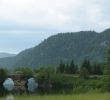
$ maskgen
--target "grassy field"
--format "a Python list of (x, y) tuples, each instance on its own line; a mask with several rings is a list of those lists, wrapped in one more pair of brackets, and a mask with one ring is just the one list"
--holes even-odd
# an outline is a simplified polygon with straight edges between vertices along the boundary
[[(103, 94), (85, 94), (71, 95), (56, 95), (42, 96), (26, 96), (16, 97), (15, 100), (110, 100), (110, 94), (109, 93), (105, 93)], [(1, 98), (0, 100), (5, 100), (5, 98)]]

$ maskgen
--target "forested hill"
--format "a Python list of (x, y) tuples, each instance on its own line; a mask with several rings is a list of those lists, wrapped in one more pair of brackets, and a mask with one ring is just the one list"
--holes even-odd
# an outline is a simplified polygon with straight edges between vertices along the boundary
[(90, 60), (94, 62), (104, 62), (106, 59), (106, 55), (107, 49), (110, 44), (110, 29), (108, 29), (103, 32), (99, 33), (92, 31), (85, 31), (66, 33), (62, 33), (52, 36), (45, 40), (37, 46), (33, 48), (25, 50), (17, 55), (17, 56), (9, 58), (0, 59), (0, 66), (3, 67), (20, 67), (18, 66), (27, 67), (31, 67), (35, 68), (36, 67), (51, 66), (55, 66), (60, 63), (58, 62), (61, 60), (62, 60), (66, 62), (70, 61), (70, 60), (74, 59), (75, 62), (79, 63), (85, 58)]

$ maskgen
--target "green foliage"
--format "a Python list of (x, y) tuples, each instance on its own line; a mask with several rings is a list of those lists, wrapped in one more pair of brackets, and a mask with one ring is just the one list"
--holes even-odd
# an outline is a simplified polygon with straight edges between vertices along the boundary
[(105, 69), (104, 76), (104, 81), (105, 83), (104, 88), (109, 91), (110, 91), (110, 48), (108, 51), (108, 61), (107, 65)]
[(2, 68), (0, 68), (0, 96), (3, 96), (5, 93), (5, 91), (3, 87), (3, 83), (7, 77), (8, 75), (7, 70)]
[(84, 67), (82, 67), (81, 69), (80, 67), (80, 70), (79, 74), (80, 78), (84, 79), (88, 79), (89, 78), (89, 74), (88, 70)]
[(108, 62), (110, 65), (110, 48), (108, 51)]
[(62, 59), (64, 62), (65, 63), (69, 62), (73, 59), (79, 64), (81, 63), (84, 58), (86, 58), (92, 61), (93, 62), (99, 62), (106, 61), (106, 48), (109, 46), (110, 42), (110, 30), (102, 32), (99, 34), (93, 31), (84, 31), (73, 33), (75, 32), (67, 33), (63, 34), (63, 33), (53, 36), (52, 36), (45, 40), (37, 46), (33, 48), (26, 50), (22, 52), (16, 56), (11, 58), (8, 58), (0, 59), (0, 66), (12, 67), (27, 66), (27, 67), (31, 66), (32, 68), (36, 68), (36, 66), (58, 66), (60, 60)]
[(20, 68), (16, 68), (15, 71), (21, 71), (25, 77), (32, 76), (33, 74), (33, 72), (31, 68), (25, 67), (18, 67)]
[[(106, 60), (105, 56), (106, 52), (106, 47), (109, 43), (103, 42), (106, 40), (110, 42), (110, 34), (103, 34), (107, 32), (105, 32), (100, 34), (100, 35), (94, 32), (88, 31), (90, 32), (79, 32), (76, 34), (71, 33), (63, 34), (59, 34), (51, 37), (47, 39), (42, 43), (36, 47), (33, 48), (22, 52), (20, 54), (13, 58), (7, 59), (9, 58), (0, 59), (1, 62), (6, 64), (8, 61), (9, 66), (30, 66), (33, 68), (40, 67), (38, 66), (42, 66), (44, 67), (34, 71), (36, 74), (34, 75), (40, 84), (39, 86), (39, 90), (44, 93), (66, 93), (87, 92), (91, 89), (103, 89), (103, 88), (108, 91), (110, 91), (110, 49), (108, 52), (108, 60), (105, 69), (103, 77), (101, 77), (103, 68), (102, 69), (103, 64), (97, 64), (97, 63), (92, 65), (90, 61), (89, 61), (89, 58), (92, 62), (104, 61)], [(22, 71), (24, 76), (31, 76), (34, 74), (33, 73), (32, 69), (28, 67), (21, 67), (23, 68), (18, 68), (14, 71)], [(0, 79), (5, 79), (7, 75), (5, 71), (2, 69), (0, 69)], [(76, 63), (80, 63), (84, 58), (88, 58), (84, 60), (80, 67), (77, 66)], [(52, 65), (52, 66), (47, 68), (47, 66), (48, 65)], [(80, 68), (79, 73), (77, 68)], [(73, 60), (71, 59), (75, 59), (75, 62)], [(61, 62), (60, 60), (61, 58), (62, 60)], [(54, 67), (58, 66), (58, 68)], [(46, 68), (44, 68), (45, 65), (46, 67)], [(60, 61), (60, 65), (59, 62), (59, 60)]]
[(67, 69), (66, 73), (71, 74), (75, 74), (77, 71), (77, 67), (74, 62), (73, 60), (69, 63), (71, 64), (66, 66), (67, 68)]
[(8, 75), (8, 71), (6, 69), (0, 68), (0, 80), (4, 80), (7, 76)]
[(37, 70), (37, 76), (39, 77), (48, 78), (52, 75), (55, 74), (55, 69), (50, 67), (46, 68), (41, 68)]
[(92, 67), (92, 74), (98, 75), (102, 75), (103, 73), (103, 69), (100, 64), (95, 63)]
[(82, 63), (81, 68), (83, 68), (84, 71), (86, 69), (90, 75), (92, 72), (92, 67), (90, 61), (85, 59)]
[[(52, 75), (47, 78), (44, 74), (40, 75), (37, 76), (37, 78), (41, 87), (40, 90), (42, 90), (42, 93), (52, 93), (50, 94), (54, 93), (58, 93), (56, 94), (61, 93), (72, 93), (73, 91), (73, 86), (76, 86), (73, 84), (77, 83), (75, 82), (75, 78), (61, 74), (57, 74), (53, 73), (54, 74), (50, 74)], [(50, 85), (51, 85), (51, 87), (47, 87)]]
[(57, 73), (61, 73), (70, 74), (76, 74), (78, 70), (78, 66), (76, 65), (75, 64), (73, 60), (71, 62), (66, 64), (61, 61), (60, 62), (59, 67), (57, 67)]
[(57, 72), (60, 73), (65, 73), (65, 70), (66, 66), (65, 65), (61, 60), (58, 68), (57, 67)]
[(80, 69), (79, 74), (80, 78), (84, 79), (88, 79), (90, 74), (92, 73), (91, 65), (90, 61), (85, 59), (82, 63), (80, 67)]

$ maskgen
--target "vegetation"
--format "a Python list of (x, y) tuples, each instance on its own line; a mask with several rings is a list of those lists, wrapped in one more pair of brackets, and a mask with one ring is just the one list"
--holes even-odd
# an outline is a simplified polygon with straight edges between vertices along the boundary
[(20, 68), (16, 68), (15, 71), (16, 72), (17, 71), (21, 71), (24, 77), (31, 77), (33, 74), (33, 72), (31, 68), (23, 67), (18, 67)]
[(7, 70), (2, 68), (0, 70), (0, 96), (3, 96), (5, 93), (5, 91), (3, 87), (3, 83), (7, 77), (8, 73), (7, 75)]
[[(18, 61), (25, 66), (25, 63), (29, 64), (31, 66), (32, 63), (32, 68), (28, 67), (18, 67), (13, 70), (13, 73), (17, 73), (16, 74), (19, 79), (17, 81), (15, 76), (14, 78), (16, 82), (17, 83), (21, 82), (22, 84), (19, 84), (19, 90), (18, 92), (23, 91), (19, 94), (25, 93), (24, 92), (29, 93), (28, 88), (28, 79), (33, 76), (38, 84), (38, 87), (35, 92), (36, 93), (39, 95), (45, 94), (52, 95), (54, 95), (52, 96), (47, 96), (47, 98), (53, 98), (56, 94), (60, 94), (57, 98), (66, 100), (66, 97), (71, 98), (75, 98), (75, 100), (80, 99), (80, 97), (85, 100), (85, 95), (79, 95), (79, 98), (76, 98), (78, 93), (79, 94), (92, 92), (96, 92), (99, 93), (93, 96), (93, 94), (87, 94), (86, 97), (86, 98), (90, 98), (87, 100), (91, 100), (91, 95), (92, 95), (92, 99), (94, 98), (98, 100), (98, 99), (102, 100), (106, 98), (105, 97), (100, 99), (100, 98), (94, 96), (98, 95), (97, 96), (104, 92), (107, 97), (106, 91), (108, 94), (110, 91), (110, 47), (106, 58), (106, 61), (100, 63), (96, 61), (96, 62), (91, 61), (88, 57), (84, 58), (79, 64), (77, 64), (76, 59), (68, 58), (68, 56), (73, 55), (72, 54), (70, 50), (69, 53), (67, 57), (67, 59), (61, 59), (57, 62), (56, 66), (34, 67), (38, 65), (36, 63), (37, 61), (41, 62), (40, 61), (39, 59), (35, 57), (41, 49), (44, 44), (47, 43), (49, 42), (52, 47), (57, 51), (56, 46), (51, 45), (51, 41), (55, 38), (55, 41), (53, 42), (56, 42), (57, 36), (53, 36), (52, 39), (50, 37), (48, 40), (44, 40), (47, 41), (42, 44), (41, 43), (38, 47), (39, 49), (36, 50), (37, 47), (33, 48), (29, 50), (22, 52), (20, 55), (16, 56)], [(0, 96), (3, 96), (7, 94), (7, 91), (4, 89), (3, 84), (6, 78), (10, 77), (10, 76), (6, 69), (1, 68), (0, 71)], [(48, 52), (45, 56), (46, 52), (51, 50), (46, 47), (47, 49), (45, 53), (45, 54), (41, 53), (40, 54), (40, 58), (41, 60), (43, 56), (45, 59), (45, 64), (47, 64), (48, 60), (47, 62), (46, 57), (48, 56)], [(78, 34), (82, 33), (87, 36), (91, 39), (91, 37), (89, 37), (88, 32), (79, 32)], [(57, 59), (55, 55), (53, 54), (54, 55), (50, 55), (49, 58), (53, 58)], [(21, 72), (23, 77), (20, 80), (20, 75), (16, 72)], [(33, 100), (36, 98), (40, 99), (39, 98), (39, 96), (35, 97), (33, 95), (32, 100)], [(21, 100), (24, 98), (22, 97), (17, 97), (18, 100), (20, 99)], [(59, 34), (58, 37), (63, 35), (68, 35), (66, 34)], [(97, 34), (93, 32), (89, 32), (93, 34), (93, 36)], [(88, 41), (84, 41), (82, 43), (84, 44)], [(63, 54), (61, 57), (61, 58), (65, 58)], [(24, 55), (22, 59), (21, 60), (22, 54)], [(11, 58), (10, 61), (13, 61), (13, 58)], [(61, 37), (61, 39), (64, 43), (65, 38), (64, 41)], [(74, 34), (75, 37), (78, 37), (76, 36), (78, 35)], [(82, 39), (85, 39), (83, 38), (85, 37), (81, 36)], [(61, 95), (61, 94), (65, 94), (65, 96)], [(70, 36), (73, 35), (71, 32)], [(13, 91), (12, 91), (12, 92), (17, 93)], [(69, 39), (66, 40), (69, 41)], [(36, 62), (33, 61), (37, 60), (36, 61)], [(55, 61), (54, 65), (56, 63)], [(17, 64), (16, 62), (15, 66)], [(50, 54), (52, 53), (51, 51)], [(31, 60), (31, 65), (30, 63)], [(31, 100), (31, 95), (30, 98)], [(29, 63), (28, 61), (29, 59)]]
[(45, 40), (37, 46), (33, 48), (23, 51), (19, 54), (14, 57), (8, 58), (6, 58), (0, 59), (0, 65), (1, 67), (4, 66), (8, 68), (15, 67), (21, 67), (23, 66), (35, 68), (37, 67), (54, 66), (52, 67), (58, 66), (58, 65), (61, 59), (64, 63), (67, 63), (71, 61), (72, 59), (78, 64), (80, 64), (86, 57), (86, 59), (91, 61), (92, 62), (98, 62), (96, 63), (105, 62), (106, 60), (106, 54), (107, 48), (110, 44), (110, 30), (105, 30), (107, 31), (102, 32), (99, 34), (93, 31), (84, 31), (73, 33), (75, 32), (67, 33), (61, 33), (57, 35), (49, 37), (49, 38)]
[[(16, 97), (16, 100), (56, 100), (57, 97), (57, 100), (109, 100), (110, 96), (109, 93), (103, 93), (105, 94), (99, 93), (101, 94), (95, 93), (91, 94), (90, 92), (89, 94), (85, 94), (71, 95), (52, 95), (38, 96), (29, 96), (25, 95), (27, 96), (22, 96)], [(4, 98), (1, 98), (0, 100), (4, 100)]]
[[(62, 61), (61, 60), (57, 68), (51, 67), (40, 68), (33, 70), (29, 68), (25, 67), (16, 68), (14, 71), (18, 71), (22, 72), (24, 77), (23, 76), (24, 80), (26, 80), (30, 77), (35, 77), (35, 78), (39, 85), (39, 89), (38, 87), (37, 92), (39, 94), (67, 94), (86, 93), (90, 91), (97, 91), (101, 92), (108, 91), (106, 92), (110, 91), (110, 51), (109, 49), (108, 56), (108, 61), (105, 65), (103, 64), (96, 64), (98, 63), (92, 64), (89, 60), (85, 59), (84, 60), (80, 66), (76, 64), (75, 64), (73, 60), (67, 63), (65, 63)], [(0, 72), (1, 75), (0, 78), (3, 79), (1, 83), (2, 84), (7, 75), (5, 70), (1, 69)], [(104, 65), (104, 68), (101, 67)], [(104, 69), (106, 70), (103, 70)], [(2, 88), (2, 85), (1, 86)]]
[(110, 50), (109, 48), (108, 55), (108, 59), (107, 63), (104, 74), (104, 79), (105, 85), (104, 85), (106, 90), (110, 91)]
[[(65, 63), (62, 61), (60, 61), (59, 66), (55, 68), (54, 67), (50, 67), (40, 68), (33, 70), (29, 68), (25, 67), (16, 68), (14, 71), (19, 71), (23, 73), (24, 79), (25, 80), (26, 80), (30, 77), (35, 77), (35, 78), (39, 85), (39, 89), (38, 87), (37, 92), (39, 94), (67, 94), (86, 93), (90, 91), (98, 91), (100, 92), (109, 91), (109, 72), (108, 68), (109, 63), (106, 64), (105, 70), (104, 73), (101, 64), (97, 64), (98, 67), (100, 71), (97, 70), (93, 68), (96, 68), (96, 64), (92, 64), (89, 60), (84, 59), (84, 60), (80, 66), (76, 65), (73, 60), (71, 62)], [(0, 70), (2, 74), (6, 71)], [(108, 55), (109, 57), (109, 52)], [(105, 81), (102, 80), (104, 79)], [(109, 58), (108, 61), (109, 62)], [(4, 75), (6, 75), (5, 73)]]

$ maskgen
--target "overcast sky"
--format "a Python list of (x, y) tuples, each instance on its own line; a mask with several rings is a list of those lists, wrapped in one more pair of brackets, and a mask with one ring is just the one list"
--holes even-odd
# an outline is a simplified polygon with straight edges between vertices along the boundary
[(102, 31), (107, 28), (110, 28), (110, 0), (0, 0), (0, 52), (6, 52), (17, 53), (27, 48), (29, 48), (39, 44), (44, 39), (51, 35), (55, 34), (59, 32), (71, 32), (85, 30), (94, 30), (99, 32)]

